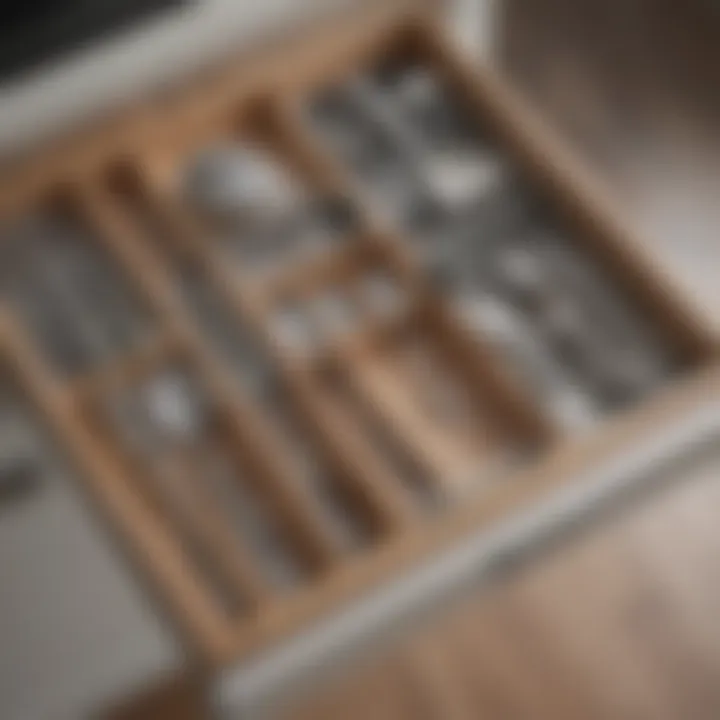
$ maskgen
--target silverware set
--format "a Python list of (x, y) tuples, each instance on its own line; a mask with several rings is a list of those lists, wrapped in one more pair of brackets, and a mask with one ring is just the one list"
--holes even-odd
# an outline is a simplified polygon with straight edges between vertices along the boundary
[(674, 368), (671, 356), (646, 322), (593, 262), (565, 240), (555, 221), (527, 197), (510, 170), (476, 128), (438, 75), (411, 63), (393, 63), (324, 92), (310, 111), (310, 120), (321, 137), (370, 191), (380, 214), (404, 227), (427, 266), (435, 285), (451, 297), (464, 324), (502, 351), (511, 372), (569, 429), (585, 427), (595, 422), (603, 412), (633, 401), (659, 384)]
[(0, 266), (0, 296), (15, 308), (31, 329), (35, 339), (58, 370), (69, 375), (78, 374), (125, 351), (141, 341), (148, 331), (148, 320), (140, 303), (111, 261), (82, 229), (63, 217), (49, 215), (27, 218), (2, 234), (2, 262)]
[(276, 518), (256, 490), (257, 485), (245, 467), (241, 467), (231, 446), (220, 430), (220, 419), (201, 389), (188, 372), (178, 367), (158, 372), (132, 388), (126, 388), (108, 400), (108, 413), (126, 451), (144, 471), (146, 480), (166, 512), (201, 558), (205, 552), (213, 552), (217, 528), (208, 530), (206, 524), (209, 517), (217, 517), (216, 521), (230, 529), (223, 541), (227, 546), (247, 546), (260, 562), (264, 572), (272, 583), (282, 587), (296, 584), (305, 572), (293, 549), (286, 544)]
[(415, 232), (435, 230), (447, 222), (496, 184), (503, 168), (496, 156), (489, 152), (486, 142), (466, 120), (466, 115), (444, 89), (439, 78), (425, 68), (411, 65), (385, 68), (374, 74), (359, 76), (322, 94), (309, 110), (310, 122), (323, 139), (352, 169), (379, 212), (387, 219)]
[(663, 382), (674, 369), (672, 354), (620, 289), (614, 286), (601, 268), (568, 242), (547, 220), (534, 214), (529, 203), (507, 196), (521, 192), (514, 183), (508, 183), (505, 189), (484, 200), (473, 217), (473, 226), (450, 237), (448, 245), (442, 248), (440, 240), (425, 253), (433, 281), (451, 297), (468, 327), (499, 349), (514, 374), (539, 398), (568, 430), (591, 426), (602, 414), (639, 399)]
[(286, 350), (302, 354), (314, 352), (339, 338), (350, 335), (375, 322), (386, 322), (399, 317), (408, 309), (410, 300), (407, 292), (390, 273), (381, 268), (369, 268), (361, 271), (356, 276), (322, 288), (308, 296), (290, 297), (281, 302), (273, 314), (272, 331)]
[(183, 194), (186, 202), (214, 227), (232, 257), (236, 257), (242, 267), (251, 272), (287, 265), (303, 257), (322, 252), (337, 242), (345, 240), (356, 228), (357, 218), (350, 203), (339, 197), (317, 197), (308, 192), (266, 151), (238, 145), (228, 145), (203, 150), (189, 162), (183, 178)]

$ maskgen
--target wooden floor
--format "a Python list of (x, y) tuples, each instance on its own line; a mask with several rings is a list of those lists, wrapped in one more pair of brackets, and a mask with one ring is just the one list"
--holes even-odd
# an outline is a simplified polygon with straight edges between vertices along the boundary
[[(659, 488), (609, 518), (577, 532), (572, 539), (507, 574), (395, 645), (337, 681), (288, 715), (295, 720), (409, 718), (516, 720), (717, 720), (720, 711), (720, 446), (714, 457), (696, 458), (692, 466), (658, 479)], [(667, 0), (505, 0), (502, 42), (505, 64), (516, 81), (606, 180), (679, 282), (720, 326), (720, 285), (716, 278), (720, 262), (720, 205), (717, 201), (720, 184), (720, 86), (711, 78), (720, 61), (720, 11), (715, 19)]]
[(484, 718), (502, 720), (713, 720), (720, 717), (720, 532), (720, 451), (693, 461), (693, 467), (679, 471), (651, 497), (637, 498), (629, 508), (577, 533), (572, 540), (511, 571), (415, 633), (379, 657), (368, 657), (362, 667), (288, 717), (298, 720), (387, 718), (391, 720)]

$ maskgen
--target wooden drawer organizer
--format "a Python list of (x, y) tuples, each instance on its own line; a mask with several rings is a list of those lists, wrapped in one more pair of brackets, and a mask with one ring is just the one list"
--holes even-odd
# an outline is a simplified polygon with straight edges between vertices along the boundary
[[(672, 294), (587, 178), (496, 77), (465, 68), (426, 12), (400, 2), (376, 5), (334, 19), (297, 39), (287, 39), (187, 88), (170, 93), (15, 169), (1, 182), (0, 203), (5, 225), (17, 234), (18, 218), (47, 214), (83, 229), (83, 240), (94, 255), (92, 276), (122, 275), (128, 310), (144, 320), (106, 340), (110, 319), (83, 329), (86, 345), (96, 343), (91, 363), (51, 340), (53, 320), (39, 319), (22, 293), (53, 281), (48, 275), (3, 277), (0, 343), (13, 371), (80, 467), (98, 501), (203, 662), (223, 666), (278, 641), (466, 535), (570, 483), (577, 472), (692, 405), (718, 381), (712, 366), (716, 344)], [(308, 120), (308, 102), (355, 71), (404, 52), (436, 71), (463, 102), (466, 113), (571, 235), (571, 240), (630, 297), (662, 338), (683, 376), (581, 436), (565, 433), (514, 379), (489, 343), (464, 328), (412, 236), (381, 218), (359, 181)], [(182, 202), (177, 180), (185, 161), (203, 146), (231, 142), (263, 145), (314, 197), (338, 200), (347, 225), (322, 252), (257, 273), (233, 261), (208, 225)], [(159, 394), (159, 406), (172, 405), (179, 384), (206, 417), (202, 446), (164, 448), (133, 417), (146, 393)], [(340, 294), (354, 307), (354, 320), (302, 347), (287, 335), (322, 310), (326, 294)], [(31, 250), (42, 231), (26, 220), (20, 235)], [(26, 257), (11, 244), (1, 250), (6, 258)], [(375, 306), (372, 286), (391, 301)]]

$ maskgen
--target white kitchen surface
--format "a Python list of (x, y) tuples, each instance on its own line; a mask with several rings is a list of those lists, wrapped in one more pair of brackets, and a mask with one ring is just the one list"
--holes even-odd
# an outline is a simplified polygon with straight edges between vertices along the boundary
[[(146, 92), (187, 74), (244, 43), (250, 43), (273, 29), (311, 20), (315, 16), (332, 8), (350, 4), (359, 0), (264, 0), (258, 3), (247, 0), (191, 0), (186, 8), (160, 13), (149, 21), (96, 45), (91, 45), (61, 61), (55, 59), (20, 78), (0, 85), (0, 157), (16, 153), (39, 139), (60, 131), (101, 112), (106, 112)], [(464, 43), (474, 52), (492, 45), (491, 23), (487, 19), (496, 0), (453, 0), (449, 3), (457, 20), (455, 27)]]
[(269, 30), (333, 5), (339, 5), (348, 0), (264, 0), (258, 3), (247, 0), (190, 0), (187, 7), (161, 12), (146, 22), (59, 60), (55, 59), (24, 76), (0, 86), (0, 156), (14, 153), (36, 140), (66, 128), (95, 114), (108, 110), (186, 74)]
[[(105, 530), (93, 517), (79, 491), (78, 481), (46, 457), (38, 487), (24, 498), (0, 503), (0, 719), (5, 720), (81, 720), (137, 691), (160, 682), (181, 669), (182, 657), (169, 628), (162, 625), (146, 595), (127, 573), (127, 568)], [(8, 438), (7, 425), (0, 425), (2, 439)]]

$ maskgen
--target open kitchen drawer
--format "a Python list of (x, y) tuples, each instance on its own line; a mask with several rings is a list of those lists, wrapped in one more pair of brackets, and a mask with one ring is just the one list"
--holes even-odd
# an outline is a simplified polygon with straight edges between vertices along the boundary
[(720, 391), (715, 342), (638, 247), (593, 183), (495, 75), (465, 67), (428, 12), (411, 3), (393, 2), (351, 11), (235, 62), (17, 167), (1, 183), (0, 348), (56, 435), (74, 457), (107, 520), (117, 529), (201, 664), (225, 669), (287, 639), (478, 532), (531, 507), (614, 454), (619, 455)]

